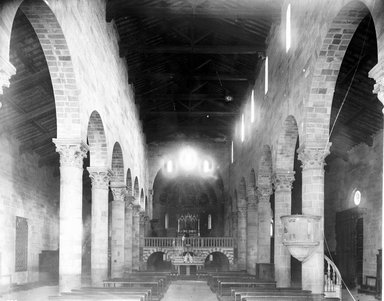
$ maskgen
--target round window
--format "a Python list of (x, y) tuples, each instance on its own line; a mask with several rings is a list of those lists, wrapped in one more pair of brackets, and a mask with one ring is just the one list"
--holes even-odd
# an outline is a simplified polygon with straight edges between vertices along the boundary
[(361, 201), (361, 192), (359, 190), (355, 190), (353, 198), (354, 202), (354, 203), (357, 207), (360, 203)]

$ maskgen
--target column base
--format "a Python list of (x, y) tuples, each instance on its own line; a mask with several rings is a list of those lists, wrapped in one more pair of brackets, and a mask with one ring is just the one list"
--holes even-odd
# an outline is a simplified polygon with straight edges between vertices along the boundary
[(66, 275), (60, 275), (59, 284), (59, 291), (60, 293), (65, 292), (71, 292), (72, 289), (77, 289), (81, 288), (81, 274), (68, 274)]
[(91, 273), (92, 277), (92, 286), (95, 287), (102, 287), (103, 285), (103, 281), (108, 279), (107, 274), (108, 276), (108, 274), (106, 269), (92, 269)]

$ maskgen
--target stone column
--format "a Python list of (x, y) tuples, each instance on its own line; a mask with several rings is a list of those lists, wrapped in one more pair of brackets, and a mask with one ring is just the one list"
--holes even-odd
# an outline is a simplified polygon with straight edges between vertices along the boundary
[[(374, 79), (377, 82), (375, 83), (373, 93), (376, 93), (379, 100), (384, 104), (384, 61), (382, 57), (379, 57), (379, 62), (371, 69), (369, 73), (369, 77)], [(382, 236), (380, 241), (384, 242), (384, 231), (381, 231)], [(382, 176), (382, 187), (384, 187), (384, 176)], [(382, 200), (384, 200), (384, 189), (382, 189)], [(384, 264), (384, 258), (382, 255), (382, 259), (381, 266), (383, 266)], [(384, 206), (382, 206), (382, 218), (384, 215)], [(384, 282), (382, 282), (382, 288), (381, 286), (382, 292), (384, 289)], [(384, 159), (383, 161), (383, 165), (382, 167), (384, 171)], [(384, 113), (384, 108), (382, 112)]]
[(124, 271), (124, 239), (125, 217), (125, 206), (124, 199), (126, 192), (126, 185), (123, 183), (112, 182), (110, 185), (113, 196), (111, 219), (111, 278), (119, 278), (123, 277)]
[(237, 214), (238, 220), (238, 233), (237, 237), (238, 241), (238, 269), (241, 270), (246, 270), (246, 262), (247, 236), (246, 238), (247, 232), (247, 213), (246, 200), (239, 200), (238, 215)]
[(92, 286), (101, 286), (104, 280), (106, 280), (108, 276), (108, 194), (109, 182), (113, 172), (106, 167), (89, 167), (88, 169), (92, 184), (92, 227), (91, 229), (92, 233), (91, 248), (91, 270)]
[(133, 244), (133, 209), (134, 205), (133, 204), (134, 199), (132, 196), (128, 196), (126, 200), (125, 207), (125, 220), (124, 241), (124, 267), (126, 272), (132, 272), (133, 258), (132, 250)]
[(146, 220), (147, 222), (148, 218), (143, 210), (142, 212), (141, 210), (139, 217), (139, 264), (140, 270), (143, 270), (144, 268), (143, 256), (144, 246), (145, 228)]
[(302, 211), (304, 215), (311, 215), (320, 216), (320, 233), (317, 235), (320, 240), (320, 244), (309, 258), (302, 263), (302, 289), (311, 290), (313, 294), (323, 294), (324, 290), (324, 242), (323, 238), (324, 228), (324, 172), (325, 158), (329, 153), (330, 142), (327, 147), (315, 148), (305, 148), (304, 145), (300, 147), (298, 151), (299, 155), (298, 158), (302, 163)]
[(14, 66), (7, 60), (6, 60), (0, 56), (0, 95), (3, 94), (3, 88), (6, 87), (8, 88), (10, 85), (10, 79), (15, 73), (16, 75), (16, 70)]
[(270, 184), (266, 186), (259, 186), (257, 191), (258, 195), (258, 209), (257, 207), (258, 215), (258, 258), (257, 263), (271, 263), (271, 237), (270, 232), (272, 216), (272, 211), (270, 203), (270, 197), (272, 194), (272, 188)]
[(139, 258), (139, 243), (140, 223), (140, 209), (141, 209), (140, 205), (134, 205), (133, 209), (132, 238), (132, 269), (135, 270), (139, 270), (139, 263), (140, 265)]
[(291, 196), (292, 184), (294, 180), (294, 171), (280, 170), (275, 173), (274, 179), (275, 193), (275, 215), (274, 220), (275, 226), (274, 249), (274, 266), (276, 283), (277, 287), (291, 287), (291, 281), (290, 254), (288, 250), (283, 244), (283, 226), (280, 217), (282, 216), (291, 214)]
[(257, 246), (258, 238), (258, 222), (257, 205), (257, 201), (254, 187), (249, 187), (247, 193), (247, 227), (246, 244), (247, 248), (246, 249), (246, 260), (247, 270), (249, 274), (256, 275), (256, 268), (255, 266), (257, 261), (258, 245)]
[(68, 292), (75, 288), (81, 287), (82, 249), (82, 235), (83, 231), (82, 214), (82, 193), (83, 185), (82, 181), (83, 171), (83, 161), (88, 151), (88, 146), (83, 142), (60, 139), (52, 139), (56, 146), (56, 150), (60, 155), (60, 223), (59, 244), (60, 248), (59, 257), (59, 292)]
[(237, 215), (238, 215), (236, 211), (232, 211), (234, 212), (231, 212), (231, 219), (232, 217), (231, 228), (232, 236), (233, 238), (237, 238), (237, 232), (238, 234), (237, 227)]

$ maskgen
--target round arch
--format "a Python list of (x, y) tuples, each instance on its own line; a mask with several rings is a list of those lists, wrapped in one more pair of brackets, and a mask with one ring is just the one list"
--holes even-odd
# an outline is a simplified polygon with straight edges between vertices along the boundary
[(204, 266), (205, 270), (212, 271), (228, 271), (230, 263), (228, 257), (224, 253), (217, 251), (215, 251), (208, 254), (205, 259)]
[(276, 156), (276, 164), (275, 162), (276, 171), (282, 170), (287, 171), (292, 171), (294, 166), (295, 150), (296, 144), (298, 137), (298, 128), (296, 120), (291, 114), (285, 120), (283, 126), (282, 132), (279, 136), (278, 140)]
[(139, 178), (135, 177), (133, 190), (133, 194), (136, 200), (139, 201), (140, 194), (139, 183), (138, 179)]
[(126, 174), (126, 180), (127, 192), (128, 196), (133, 196), (133, 190), (131, 171), (129, 167)]
[(313, 74), (315, 75), (311, 83), (309, 96), (304, 104), (304, 124), (302, 140), (306, 147), (311, 148), (322, 148), (326, 149), (329, 139), (329, 129), (330, 117), (334, 93), (338, 74), (345, 54), (352, 37), (358, 26), (363, 19), (369, 12), (368, 8), (362, 1), (352, 1), (345, 5), (339, 12), (333, 20), (328, 29), (326, 36), (324, 37), (318, 57), (315, 63)]
[[(82, 138), (81, 131), (80, 112), (79, 89), (77, 84), (71, 55), (62, 29), (55, 15), (45, 1), (41, 0), (25, 0), (20, 4), (19, 8), (27, 18), (35, 31), (44, 53), (51, 79), (56, 110), (57, 132), (57, 138), (74, 138), (78, 139)], [(55, 32), (55, 38), (51, 37), (51, 32)], [(8, 50), (11, 42), (7, 41)]]
[(124, 163), (122, 150), (120, 145), (117, 141), (114, 145), (112, 155), (112, 166), (113, 176), (112, 181), (115, 182), (124, 183)]
[(97, 111), (93, 111), (89, 119), (87, 135), (88, 139), (90, 154), (90, 166), (107, 166), (107, 141), (102, 120), (98, 112)]

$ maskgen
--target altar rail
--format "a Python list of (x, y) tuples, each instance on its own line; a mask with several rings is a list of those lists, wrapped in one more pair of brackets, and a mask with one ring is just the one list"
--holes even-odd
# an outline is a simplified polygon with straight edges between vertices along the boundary
[(234, 248), (234, 239), (231, 237), (186, 237), (183, 242), (181, 237), (176, 238), (168, 237), (145, 237), (144, 242), (144, 247), (161, 247), (166, 248), (190, 246), (196, 248), (210, 248), (214, 247), (229, 248)]

